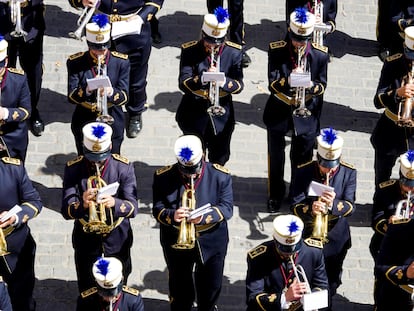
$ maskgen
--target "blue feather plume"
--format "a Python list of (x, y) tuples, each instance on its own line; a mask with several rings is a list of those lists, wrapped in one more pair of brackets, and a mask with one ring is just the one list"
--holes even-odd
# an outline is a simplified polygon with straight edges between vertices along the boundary
[(308, 12), (305, 8), (301, 7), (300, 8), (296, 8), (294, 12), (296, 13), (295, 20), (297, 22), (301, 24), (306, 24), (307, 20), (308, 22), (308, 17), (306, 13)]
[(92, 126), (92, 134), (98, 139), (102, 138), (106, 133), (105, 128), (103, 125), (99, 125), (95, 126)]
[(4, 38), (1, 34), (0, 37), (0, 41), (4, 40)]
[(330, 128), (328, 128), (323, 130), (322, 131), (322, 137), (323, 141), (324, 141), (330, 145), (332, 145), (337, 138), (337, 133), (334, 129)]
[(106, 276), (108, 272), (109, 261), (104, 258), (100, 257), (98, 260), (98, 263), (96, 265), (97, 268), (99, 273), (104, 276)]
[(290, 234), (295, 233), (299, 230), (299, 227), (296, 221), (294, 220), (292, 220), (289, 225), (288, 227), (289, 231)]
[(409, 150), (406, 155), (407, 160), (412, 164), (414, 161), (414, 150)]
[(183, 147), (180, 151), (179, 155), (181, 159), (182, 158), (185, 162), (188, 162), (191, 158), (194, 153), (193, 150), (192, 150), (188, 147)]
[(224, 23), (229, 17), (229, 15), (228, 10), (223, 8), (224, 7), (219, 6), (214, 10), (214, 14), (216, 17), (219, 23)]
[(107, 15), (103, 14), (97, 14), (92, 17), (92, 22), (96, 23), (99, 27), (99, 28), (103, 28), (104, 27), (109, 23), (109, 19)]

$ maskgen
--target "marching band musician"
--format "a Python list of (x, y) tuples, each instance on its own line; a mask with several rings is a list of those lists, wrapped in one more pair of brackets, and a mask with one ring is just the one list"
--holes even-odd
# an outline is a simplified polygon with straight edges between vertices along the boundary
[[(195, 134), (201, 138), (204, 148), (208, 150), (208, 160), (223, 165), (230, 159), (230, 143), (235, 124), (235, 119), (232, 98), (232, 94), (238, 94), (243, 90), (242, 55), (242, 46), (225, 40), (226, 33), (229, 26), (228, 12), (221, 7), (217, 7), (214, 14), (205, 14), (202, 29), (202, 38), (198, 41), (192, 41), (182, 44), (180, 63), (179, 87), (184, 93), (176, 114), (176, 120), (184, 134)], [(212, 82), (203, 83), (204, 72), (223, 72), (226, 80), (219, 82), (219, 90), (216, 95), (212, 96)], [(222, 107), (224, 115), (211, 114), (206, 111), (213, 106)]]
[(31, 112), (30, 99), (30, 93), (27, 78), (23, 71), (19, 69), (9, 67), (7, 54), (8, 42), (0, 35), (0, 153), (2, 156), (7, 155), (25, 161), (28, 144), (28, 128), (26, 120), (29, 118)]
[[(409, 111), (405, 117), (403, 113), (405, 101), (411, 102), (414, 95), (414, 83), (411, 77), (414, 75), (414, 25), (405, 29), (405, 39), (404, 52), (395, 54), (386, 58), (383, 65), (375, 97), (374, 98), (374, 104), (377, 109), (385, 109), (377, 123), (373, 131), (370, 139), (375, 151), (375, 159), (374, 163), (375, 175), (375, 185), (377, 189), (379, 184), (390, 179), (395, 162), (398, 157), (409, 149), (414, 149), (414, 136), (412, 116), (412, 111)], [(407, 123), (399, 126), (401, 120)]]
[(414, 193), (414, 175), (411, 175), (411, 164), (414, 159), (414, 150), (410, 150), (400, 156), (400, 162), (399, 179), (392, 179), (380, 183), (375, 192), (373, 199), (372, 221), (371, 225), (374, 231), (370, 244), (370, 253), (376, 261), (382, 240), (390, 224), (394, 219), (398, 203), (407, 198), (408, 193)]
[[(268, 211), (272, 213), (279, 210), (285, 194), (284, 169), (285, 161), (285, 150), (286, 144), (285, 135), (292, 129), (292, 138), (290, 155), (292, 172), (291, 176), (294, 176), (293, 169), (299, 164), (309, 162), (312, 158), (313, 147), (319, 131), (320, 124), (319, 120), (322, 108), (324, 94), (327, 84), (327, 66), (329, 58), (326, 48), (310, 43), (314, 27), (315, 19), (314, 15), (303, 9), (296, 9), (291, 15), (290, 22), (289, 41), (270, 42), (268, 56), (268, 71), (269, 89), (271, 93), (264, 110), (263, 119), (267, 129), (268, 155), (269, 159), (268, 180), (269, 197), (268, 202)], [(304, 118), (295, 116), (296, 102), (295, 88), (290, 87), (290, 77), (294, 73), (310, 73), (311, 85), (305, 89), (306, 95), (302, 96), (305, 108), (312, 112), (310, 116)], [(307, 63), (306, 68), (298, 65), (298, 58), (303, 62)], [(298, 57), (299, 50), (303, 51), (303, 57)]]
[[(120, 154), (121, 144), (124, 138), (124, 130), (125, 122), (122, 107), (128, 101), (129, 71), (130, 66), (127, 55), (114, 51), (109, 51), (110, 43), (110, 32), (111, 28), (108, 19), (106, 15), (101, 14), (93, 16), (92, 21), (86, 25), (86, 37), (89, 49), (88, 52), (81, 52), (70, 56), (67, 62), (68, 76), (68, 98), (69, 102), (76, 105), (72, 118), (71, 128), (74, 136), (78, 155), (83, 154), (83, 143), (82, 129), (84, 125), (97, 119), (97, 117), (103, 115), (102, 107), (98, 107), (98, 101), (102, 102), (105, 100), (107, 104), (107, 111), (113, 119), (112, 153)], [(106, 88), (106, 94), (102, 94), (104, 89), (99, 88), (99, 92), (96, 90), (90, 90), (87, 81), (98, 76), (107, 76), (111, 82), (111, 86)], [(106, 100), (102, 97), (106, 95)]]
[[(13, 310), (18, 311), (34, 311), (36, 306), (33, 296), (33, 292), (35, 281), (34, 263), (35, 259), (36, 245), (27, 222), (35, 217), (42, 211), (42, 204), (40, 196), (28, 176), (22, 161), (16, 158), (2, 157), (0, 160), (0, 195), (2, 199), (0, 205), (0, 226), (5, 237), (5, 242), (0, 235), (0, 254), (2, 258), (0, 265), (0, 275), (7, 284)], [(20, 206), (21, 210), (16, 210), (17, 213), (12, 212), (15, 206)], [(10, 211), (11, 218), (2, 219)]]
[(97, 5), (96, 11), (107, 15), (111, 23), (111, 49), (121, 53), (128, 55), (130, 63), (129, 100), (126, 106), (129, 115), (127, 125), (126, 133), (128, 138), (135, 138), (142, 129), (142, 118), (141, 114), (147, 109), (146, 105), (147, 97), (146, 90), (148, 66), (148, 62), (151, 50), (151, 29), (149, 21), (161, 8), (164, 0), (140, 0), (136, 1), (122, 0), (69, 0), (69, 3), (76, 8), (91, 8)]
[(377, 190), (378, 194), (377, 199), (374, 203), (374, 209), (376, 204), (381, 204), (383, 209), (384, 217), (389, 216), (392, 212), (394, 205), (400, 199), (401, 208), (400, 210), (401, 214), (396, 214), (390, 217), (398, 222), (390, 221), (386, 218), (383, 224), (387, 228), (377, 255), (375, 265), (375, 279), (376, 277), (374, 292), (375, 310), (379, 311), (392, 310), (411, 311), (413, 307), (413, 294), (414, 266), (414, 249), (407, 237), (411, 237), (414, 233), (414, 227), (412, 207), (412, 200), (410, 194), (414, 189), (414, 151), (411, 150), (401, 156), (401, 168), (400, 181), (391, 181), (381, 189)]
[[(175, 143), (174, 149), (177, 160), (176, 164), (167, 166), (157, 170), (154, 175), (153, 188), (153, 215), (160, 224), (160, 240), (169, 273), (169, 285), (170, 307), (171, 311), (190, 311), (196, 296), (198, 311), (210, 311), (217, 310), (215, 305), (219, 297), (221, 289), (225, 257), (229, 240), (227, 221), (233, 216), (233, 203), (232, 180), (228, 170), (220, 165), (206, 162), (204, 158), (202, 144), (199, 138), (194, 135), (185, 135), (178, 138)], [(184, 226), (188, 223), (193, 230), (187, 230), (194, 232), (193, 237), (189, 237), (187, 244), (193, 241), (192, 245), (185, 249), (176, 249), (181, 230), (176, 229), (184, 222)], [(197, 217), (187, 219), (190, 210), (204, 206), (206, 203), (211, 205), (204, 213)], [(191, 204), (185, 204), (188, 190), (193, 199)], [(195, 272), (193, 280), (193, 268)]]
[[(43, 0), (0, 0), (0, 34), (9, 42), (8, 53), (8, 63), (10, 68), (15, 68), (17, 64), (17, 57), (19, 57), (19, 63), (21, 67), (27, 75), (28, 85), (30, 92), (31, 111), (30, 120), (30, 129), (35, 136), (41, 136), (44, 131), (45, 126), (37, 108), (40, 96), (43, 70), (42, 66), (43, 58), (43, 39), (45, 28), (45, 21), (44, 16), (45, 8)], [(18, 24), (22, 25), (20, 30)]]
[(303, 223), (301, 219), (294, 215), (277, 215), (273, 221), (273, 239), (265, 242), (259, 245), (248, 252), (247, 261), (246, 291), (247, 299), (247, 311), (272, 310), (278, 311), (287, 310), (304, 310), (300, 308), (299, 301), (306, 292), (306, 285), (303, 279), (297, 280), (293, 269), (293, 264), (302, 266), (312, 291), (324, 290), (328, 288), (328, 284), (322, 251), (312, 245), (307, 245), (302, 238)]
[(114, 257), (104, 257), (102, 258), (98, 258), (93, 265), (92, 271), (95, 281), (95, 286), (81, 293), (78, 299), (76, 311), (94, 311), (111, 310), (134, 311), (144, 311), (144, 303), (141, 295), (138, 290), (124, 285), (122, 271), (123, 268), (120, 260)]
[[(93, 264), (100, 255), (117, 257), (123, 263), (123, 276), (126, 283), (132, 268), (130, 250), (133, 238), (130, 219), (136, 216), (138, 207), (136, 178), (133, 165), (127, 158), (111, 153), (111, 142), (112, 128), (105, 123), (95, 122), (86, 124), (83, 128), (83, 136), (84, 154), (68, 162), (65, 168), (63, 183), (63, 194), (61, 212), (64, 218), (68, 220), (75, 219), (72, 240), (74, 250), (79, 292), (86, 290), (93, 286), (95, 282), (91, 272)], [(96, 221), (102, 230), (93, 231), (93, 226)], [(98, 219), (92, 216), (98, 213)], [(115, 185), (119, 182), (119, 188)], [(104, 188), (105, 183), (108, 187)]]
[[(356, 178), (357, 174), (355, 168), (341, 159), (343, 140), (333, 128), (325, 128), (317, 138), (317, 160), (299, 166), (293, 179), (292, 192), (292, 212), (305, 222), (304, 238), (314, 242), (316, 246), (323, 248), (325, 264), (329, 285), (329, 292), (331, 299), (336, 293), (338, 288), (341, 284), (342, 266), (348, 250), (351, 246), (351, 234), (347, 218), (353, 214), (355, 207)], [(327, 214), (325, 220), (327, 224), (326, 231), (320, 237), (312, 237), (315, 224), (315, 216), (322, 213)], [(308, 193), (313, 181), (332, 187), (332, 190), (325, 189), (319, 196), (314, 193)], [(330, 298), (330, 307), (332, 301)]]

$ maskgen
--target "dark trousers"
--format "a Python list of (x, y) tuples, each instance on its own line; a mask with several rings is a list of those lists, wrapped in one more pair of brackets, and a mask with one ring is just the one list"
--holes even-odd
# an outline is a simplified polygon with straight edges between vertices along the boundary
[(392, 170), (395, 164), (397, 159), (404, 151), (398, 152), (385, 152), (381, 150), (375, 150), (374, 166), (375, 174), (375, 184), (377, 188), (380, 183), (389, 180), (392, 174)]
[[(285, 136), (287, 133), (282, 131), (273, 129), (270, 127), (267, 128), (268, 154), (268, 182), (269, 198), (281, 201), (285, 194), (284, 170), (285, 162), (285, 154), (286, 140)], [(316, 133), (307, 133), (299, 136), (292, 134), (290, 155), (291, 165), (291, 179), (295, 178), (294, 177), (296, 167), (300, 164), (305, 163), (311, 160), (313, 155), (313, 148), (315, 143)]]
[[(230, 28), (229, 32), (230, 40), (241, 45), (245, 44), (244, 43), (244, 25), (243, 8), (243, 4), (244, 0), (228, 0), (228, 7), (230, 18)], [(207, 7), (209, 13), (213, 13), (215, 9), (219, 6), (223, 6), (223, 0), (207, 0)]]
[(35, 119), (39, 117), (39, 113), (37, 107), (40, 95), (42, 81), (43, 67), (42, 69), (43, 55), (43, 34), (39, 34), (34, 40), (27, 43), (21, 38), (10, 40), (8, 48), (8, 55), (9, 67), (16, 67), (17, 61), (17, 56), (19, 56), (19, 62), (22, 68), (25, 72), (27, 76), (28, 84), (31, 96), (31, 104), (32, 108), (31, 117)]
[(34, 287), (35, 279), (34, 266), (36, 246), (35, 242), (30, 232), (24, 242), (24, 245), (18, 258), (16, 266), (11, 275), (3, 265), (1, 265), (1, 274), (5, 281), (8, 285), (8, 289), (12, 305), (14, 311), (35, 311), (35, 302), (32, 296)]
[(213, 311), (220, 294), (221, 290), (225, 256), (224, 254), (218, 253), (203, 263), (200, 262), (197, 248), (190, 250), (173, 250), (172, 248), (168, 250), (164, 249), (164, 254), (169, 273), (169, 287), (171, 303), (170, 308), (171, 311), (188, 311), (192, 310), (192, 306), (196, 296), (197, 300), (198, 311)]

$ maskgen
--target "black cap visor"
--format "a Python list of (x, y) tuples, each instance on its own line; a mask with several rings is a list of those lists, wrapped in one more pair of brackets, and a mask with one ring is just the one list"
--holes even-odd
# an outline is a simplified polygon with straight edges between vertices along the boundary
[(339, 165), (340, 163), (340, 158), (333, 160), (329, 160), (322, 158), (318, 153), (317, 157), (319, 165), (320, 165), (326, 168), (333, 168)]
[(298, 35), (295, 33), (290, 29), (289, 34), (290, 38), (295, 41), (300, 42), (306, 42), (310, 40), (312, 36), (312, 34), (307, 36), (304, 36)]
[(88, 46), (90, 49), (97, 50), (102, 50), (109, 49), (111, 45), (110, 39), (108, 42), (104, 43), (94, 43), (87, 41)]
[(98, 283), (97, 285), (98, 293), (100, 296), (107, 297), (114, 297), (118, 295), (121, 292), (123, 284), (121, 281), (115, 288), (109, 288), (109, 289), (101, 287)]
[(84, 155), (89, 161), (94, 162), (98, 162), (106, 160), (111, 154), (111, 148), (109, 148), (105, 151), (100, 153), (93, 152), (88, 149), (85, 146), (83, 147)]
[(407, 178), (400, 173), (400, 182), (404, 185), (408, 187), (414, 187), (414, 179), (411, 179)]
[(280, 243), (276, 240), (274, 239), (276, 247), (279, 253), (283, 254), (284, 255), (289, 255), (294, 253), (298, 251), (302, 246), (302, 240), (299, 240), (299, 242), (295, 244), (291, 245), (284, 245)]
[(203, 40), (210, 44), (222, 44), (225, 40), (225, 36), (220, 38), (216, 38), (209, 36), (204, 32), (202, 32), (202, 36)]
[(203, 162), (201, 159), (196, 165), (190, 166), (186, 166), (178, 162), (178, 166), (179, 170), (182, 174), (189, 175), (199, 174), (201, 171), (202, 166)]

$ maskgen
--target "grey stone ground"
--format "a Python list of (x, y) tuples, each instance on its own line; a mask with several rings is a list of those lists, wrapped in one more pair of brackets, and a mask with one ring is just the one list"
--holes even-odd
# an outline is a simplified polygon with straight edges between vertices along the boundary
[[(345, 261), (343, 283), (335, 300), (335, 310), (372, 310), (373, 264), (367, 248), (371, 232), (369, 220), (373, 190), (373, 151), (368, 139), (379, 115), (372, 102), (382, 63), (376, 56), (375, 28), (376, 0), (339, 1), (336, 33), (331, 36), (330, 44), (335, 57), (329, 65), (329, 77), (322, 120), (323, 126), (332, 126), (339, 130), (345, 138), (344, 158), (358, 168), (357, 212), (351, 217), (353, 245)], [(62, 0), (46, 0), (47, 30), (45, 40), (45, 69), (40, 109), (46, 124), (46, 131), (42, 137), (30, 137), (27, 165), (28, 172), (42, 196), (45, 207), (37, 219), (31, 221), (31, 227), (38, 245), (36, 262), (37, 279), (35, 293), (39, 310), (73, 310), (77, 291), (71, 239), (72, 222), (63, 220), (59, 212), (63, 169), (65, 162), (75, 156), (75, 147), (70, 129), (71, 112), (75, 108), (66, 102), (66, 59), (70, 54), (86, 49), (86, 44), (69, 38), (67, 33), (74, 30), (79, 13)], [(167, 2), (159, 15), (163, 43), (153, 47), (148, 78), (148, 97), (149, 109), (144, 115), (144, 128), (137, 139), (125, 139), (122, 153), (134, 162), (139, 185), (140, 213), (132, 222), (135, 236), (133, 248), (133, 271), (129, 281), (140, 289), (145, 300), (147, 310), (168, 310), (167, 272), (158, 240), (158, 228), (151, 214), (152, 195), (151, 190), (152, 175), (155, 169), (174, 161), (172, 146), (180, 132), (174, 120), (174, 115), (181, 96), (177, 86), (180, 44), (198, 38), (203, 16), (206, 10), (204, 1), (172, 0)], [(270, 236), (272, 218), (266, 212), (266, 181), (267, 171), (266, 132), (261, 118), (267, 95), (267, 43), (284, 38), (284, 0), (245, 0), (245, 15), (247, 48), (253, 62), (245, 71), (245, 90), (234, 98), (237, 123), (232, 142), (232, 156), (227, 165), (233, 174), (235, 199), (234, 217), (230, 221), (230, 242), (225, 269), (222, 294), (219, 302), (220, 310), (244, 310), (244, 283), (246, 268), (245, 260), (247, 251)]]

